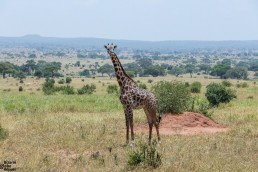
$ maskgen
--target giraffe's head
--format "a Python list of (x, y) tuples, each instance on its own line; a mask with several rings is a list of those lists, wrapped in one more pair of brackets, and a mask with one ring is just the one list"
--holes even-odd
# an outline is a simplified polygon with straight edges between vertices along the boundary
[(118, 45), (114, 45), (112, 42), (111, 44), (105, 45), (104, 46), (107, 50), (108, 53), (114, 52), (114, 51), (117, 46)]

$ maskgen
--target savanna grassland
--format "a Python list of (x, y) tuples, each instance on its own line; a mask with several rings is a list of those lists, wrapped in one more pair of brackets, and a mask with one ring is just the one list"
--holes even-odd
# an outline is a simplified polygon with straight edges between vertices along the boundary
[[(256, 171), (258, 167), (257, 161), (258, 155), (258, 85), (252, 81), (244, 81), (230, 80), (237, 93), (237, 98), (227, 104), (221, 104), (218, 108), (211, 109), (212, 113), (211, 117), (219, 123), (229, 126), (230, 130), (226, 133), (186, 136), (179, 135), (167, 136), (161, 135), (162, 142), (157, 148), (161, 155), (162, 164), (156, 169), (142, 165), (131, 168), (128, 164), (128, 154), (132, 149), (136, 149), (141, 143), (147, 143), (148, 135), (136, 133), (136, 144), (134, 148), (125, 145), (125, 121), (122, 107), (116, 94), (107, 94), (106, 90), (108, 85), (117, 81), (106, 77), (98, 77), (94, 79), (88, 77), (83, 81), (79, 78), (73, 78), (71, 85), (78, 88), (86, 84), (95, 83), (96, 91), (90, 95), (64, 95), (58, 93), (54, 95), (44, 95), (42, 91), (42, 85), (45, 79), (26, 78), (22, 84), (17, 80), (12, 78), (0, 79), (0, 116), (1, 126), (8, 131), (9, 135), (6, 139), (0, 141), (0, 165), (6, 160), (16, 161), (16, 165), (11, 165), (17, 168), (17, 171), (125, 171), (129, 170), (140, 171), (152, 170), (157, 171)], [(222, 82), (218, 79), (204, 79), (202, 75), (194, 78), (166, 76), (154, 78), (152, 83), (147, 83), (149, 77), (133, 78), (146, 84), (149, 90), (158, 80), (179, 80), (190, 83), (197, 81), (202, 83), (201, 93), (193, 95), (204, 98), (206, 84), (213, 82)], [(134, 110), (134, 125), (146, 123), (146, 118), (143, 110)], [(239, 82), (248, 82), (248, 87), (238, 89), (235, 85)], [(19, 86), (23, 86), (23, 92), (18, 91)], [(157, 134), (154, 132), (154, 140)]]

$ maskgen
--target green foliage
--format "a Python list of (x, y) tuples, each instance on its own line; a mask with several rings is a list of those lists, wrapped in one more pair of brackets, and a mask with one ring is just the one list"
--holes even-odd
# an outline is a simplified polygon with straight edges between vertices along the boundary
[(211, 116), (212, 113), (209, 111), (210, 107), (209, 103), (207, 99), (203, 99), (198, 97), (193, 97), (189, 103), (190, 103), (189, 108), (188, 110), (192, 112), (195, 112), (200, 113), (208, 117), (212, 117)]
[(66, 83), (71, 83), (72, 82), (72, 78), (70, 77), (66, 77)]
[(236, 98), (236, 94), (235, 91), (229, 88), (227, 88), (223, 85), (219, 83), (212, 83), (207, 86), (207, 90), (205, 94), (206, 97), (210, 104), (210, 105), (214, 106), (218, 106), (221, 103), (226, 103), (230, 102), (233, 98)]
[(46, 77), (45, 82), (43, 85), (43, 89), (42, 89), (45, 95), (49, 95), (54, 94), (55, 90), (55, 85), (54, 87), (55, 80), (51, 78), (47, 78)]
[(118, 92), (118, 86), (115, 84), (110, 84), (112, 85), (108, 85), (107, 89), (107, 93), (110, 94), (117, 94)]
[(142, 83), (138, 84), (138, 86), (142, 89), (147, 89), (147, 88), (146, 84)]
[(160, 82), (153, 86), (153, 88), (152, 88), (154, 93), (157, 97), (159, 101), (159, 112), (162, 113), (180, 113), (187, 109), (188, 102), (191, 96), (190, 93), (189, 89), (186, 87), (184, 83), (177, 81), (170, 82), (166, 81), (164, 82)]
[(249, 85), (245, 82), (241, 83), (237, 83), (236, 86), (238, 88), (247, 88)]
[(195, 83), (194, 81), (191, 85), (190, 89), (192, 93), (200, 93), (201, 89), (202, 86), (200, 82), (196, 81)]
[(93, 84), (89, 85), (88, 83), (87, 85), (85, 85), (80, 89), (77, 90), (77, 91), (79, 95), (86, 94), (91, 94), (96, 90), (96, 86)]
[(6, 139), (9, 135), (8, 131), (3, 128), (2, 127), (0, 124), (0, 140), (2, 140)]
[(23, 87), (21, 86), (20, 85), (18, 90), (21, 92), (23, 91)]
[(62, 79), (58, 81), (58, 84), (64, 84), (65, 83), (64, 79)]
[(164, 68), (160, 67), (162, 66), (156, 65), (152, 65), (148, 66), (148, 67), (144, 69), (144, 75), (150, 75), (154, 77), (160, 76), (164, 76), (165, 75), (165, 71)]
[(84, 69), (81, 73), (80, 71), (80, 76), (90, 77), (90, 71), (88, 69)]
[(134, 149), (130, 151), (129, 150), (128, 157), (129, 155), (128, 161), (128, 165), (131, 167), (133, 167), (141, 164), (145, 166), (149, 166), (153, 168), (156, 168), (160, 166), (161, 164), (161, 156), (159, 152), (157, 150), (157, 142), (154, 140), (151, 145), (141, 144), (139, 149)]
[(104, 73), (105, 74), (106, 73), (110, 78), (111, 76), (111, 75), (114, 71), (114, 67), (111, 65), (109, 64), (105, 64), (99, 68), (98, 71), (98, 72), (102, 74), (102, 77)]
[(226, 73), (230, 68), (230, 66), (223, 64), (217, 64), (219, 65), (215, 65), (212, 69), (210, 74), (213, 76), (220, 76), (220, 78), (223, 78)]
[(229, 69), (225, 74), (225, 78), (241, 79), (247, 79), (248, 74), (247, 69), (248, 68), (242, 67), (236, 67)]
[(223, 80), (222, 82), (222, 86), (223, 85), (227, 87), (231, 87), (232, 85), (232, 83), (231, 82), (227, 80)]
[(72, 86), (68, 85), (65, 86), (55, 87), (55, 91), (62, 91), (62, 94), (65, 94), (70, 95), (75, 94), (74, 88)]
[(15, 71), (14, 66), (14, 65), (9, 62), (0, 62), (0, 74), (1, 72), (4, 79), (6, 75), (6, 74), (10, 74), (14, 73), (14, 69)]
[(152, 79), (147, 79), (149, 80), (146, 82), (151, 83), (154, 81)]

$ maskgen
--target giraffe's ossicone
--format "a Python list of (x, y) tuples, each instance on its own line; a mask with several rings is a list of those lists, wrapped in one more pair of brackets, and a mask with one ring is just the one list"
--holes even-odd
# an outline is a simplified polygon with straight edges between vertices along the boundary
[(160, 141), (159, 130), (160, 117), (157, 118), (156, 112), (157, 108), (157, 101), (156, 97), (152, 93), (147, 90), (139, 88), (132, 78), (128, 76), (120, 62), (115, 52), (114, 51), (117, 46), (113, 44), (109, 44), (104, 46), (106, 48), (114, 67), (116, 77), (121, 91), (120, 100), (123, 106), (125, 115), (126, 123), (126, 143), (129, 143), (129, 126), (131, 130), (131, 139), (132, 145), (134, 142), (133, 119), (133, 109), (142, 108), (144, 109), (148, 121), (149, 127), (149, 145), (151, 142), (153, 124), (155, 126), (159, 142)]

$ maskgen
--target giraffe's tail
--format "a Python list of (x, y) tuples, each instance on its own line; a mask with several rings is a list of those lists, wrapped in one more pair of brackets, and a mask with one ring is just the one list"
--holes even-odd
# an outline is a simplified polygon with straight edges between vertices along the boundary
[(157, 110), (158, 115), (157, 120), (156, 120), (159, 125), (162, 119), (161, 114), (159, 110), (159, 107)]

